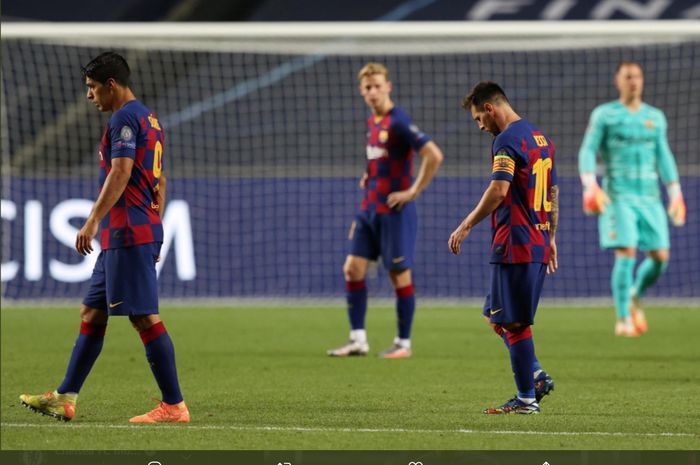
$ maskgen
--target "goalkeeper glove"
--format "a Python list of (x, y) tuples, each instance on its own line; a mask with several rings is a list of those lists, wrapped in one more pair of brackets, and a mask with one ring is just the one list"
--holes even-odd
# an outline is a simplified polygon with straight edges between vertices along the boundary
[(581, 174), (581, 179), (583, 186), (583, 210), (586, 215), (598, 215), (603, 213), (610, 200), (606, 193), (600, 188), (593, 173)]
[(684, 226), (686, 219), (686, 208), (679, 182), (675, 182), (667, 185), (667, 191), (669, 199), (669, 203), (667, 211), (670, 220), (673, 225), (677, 227)]

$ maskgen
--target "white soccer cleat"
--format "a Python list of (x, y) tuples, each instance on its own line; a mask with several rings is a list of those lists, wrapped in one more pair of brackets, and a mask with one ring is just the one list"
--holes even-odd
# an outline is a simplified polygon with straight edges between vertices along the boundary
[(338, 348), (329, 350), (327, 351), (327, 355), (333, 357), (361, 356), (367, 355), (369, 351), (369, 345), (366, 341), (364, 342), (349, 340), (348, 343)]

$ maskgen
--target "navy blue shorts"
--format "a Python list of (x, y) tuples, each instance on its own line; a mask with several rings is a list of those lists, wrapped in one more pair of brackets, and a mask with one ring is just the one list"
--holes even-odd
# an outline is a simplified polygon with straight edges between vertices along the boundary
[(362, 211), (356, 217), (351, 227), (348, 238), (350, 242), (350, 249), (349, 254), (373, 260), (377, 260), (381, 255), (385, 269), (392, 271), (397, 271), (412, 268), (413, 264), (417, 227), (417, 216), (415, 204), (411, 202), (398, 211), (393, 210), (389, 213), (379, 214)]
[(483, 314), (489, 318), (491, 323), (498, 324), (504, 324), (517, 322), (527, 325), (533, 324), (546, 273), (546, 265), (542, 263), (521, 263), (517, 264), (492, 264), (492, 272), (491, 289), (485, 300)]
[(98, 257), (91, 278), (89, 291), (83, 301), (83, 305), (100, 310), (109, 311), (109, 315), (139, 315), (158, 314), (157, 276), (155, 267), (162, 243), (158, 242), (123, 248), (119, 248), (103, 250)]

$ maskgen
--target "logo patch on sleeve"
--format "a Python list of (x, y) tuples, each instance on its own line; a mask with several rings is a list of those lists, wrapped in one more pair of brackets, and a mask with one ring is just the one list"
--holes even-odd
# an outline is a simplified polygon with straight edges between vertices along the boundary
[(120, 137), (125, 141), (130, 141), (133, 137), (133, 133), (130, 127), (128, 126), (123, 126), (120, 133)]

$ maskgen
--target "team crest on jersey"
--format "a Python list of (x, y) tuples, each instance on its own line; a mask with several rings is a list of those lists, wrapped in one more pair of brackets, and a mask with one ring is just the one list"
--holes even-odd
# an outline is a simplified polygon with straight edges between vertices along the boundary
[(387, 142), (388, 138), (388, 131), (386, 130), (381, 130), (378, 135), (378, 139), (380, 143), (383, 143)]
[(120, 136), (124, 141), (128, 141), (132, 139), (133, 137), (133, 133), (130, 127), (128, 126), (123, 126), (120, 132)]
[(649, 129), (654, 129), (654, 124), (653, 120), (649, 119), (645, 120), (645, 126)]

